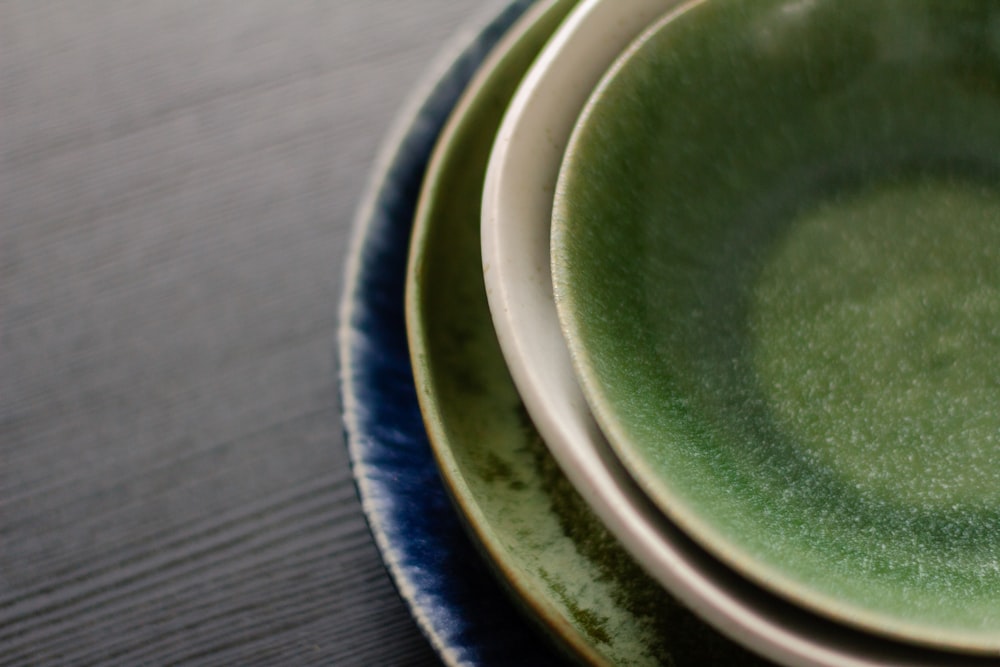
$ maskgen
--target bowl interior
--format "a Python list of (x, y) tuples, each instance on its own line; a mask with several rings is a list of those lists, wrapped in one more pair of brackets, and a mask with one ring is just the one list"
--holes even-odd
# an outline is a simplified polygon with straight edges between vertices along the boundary
[(1000, 650), (1000, 468), (990, 464), (1000, 444), (1000, 148), (1000, 5), (980, 2), (868, 0), (711, 0), (691, 3), (631, 50), (596, 92), (573, 136), (557, 189), (552, 232), (552, 268), (559, 314), (587, 400), (620, 458), (659, 506), (702, 544), (739, 571), (808, 607), (871, 630), (919, 643), (973, 652)]

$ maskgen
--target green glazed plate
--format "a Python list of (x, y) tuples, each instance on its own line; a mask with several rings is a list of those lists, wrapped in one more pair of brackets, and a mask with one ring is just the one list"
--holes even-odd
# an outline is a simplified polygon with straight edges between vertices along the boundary
[(552, 233), (553, 276), (559, 315), (588, 402), (621, 460), (658, 506), (701, 544), (741, 573), (797, 603), (848, 624), (917, 644), (973, 653), (1000, 654), (1000, 175), (1000, 3), (945, 0), (709, 0), (690, 3), (625, 54), (595, 94), (576, 130), (558, 183)]
[(444, 479), (475, 540), (524, 609), (549, 634), (585, 663), (605, 665), (753, 665), (766, 663), (712, 630), (669, 596), (637, 566), (589, 510), (557, 466), (531, 424), (509, 376), (492, 328), (480, 263), (479, 212), (483, 179), (493, 136), (517, 83), (572, 2), (566, 0), (545, 3), (513, 30), (473, 84), (443, 134), (426, 177), (412, 242), (407, 293), (407, 321), (418, 393), (432, 445)]

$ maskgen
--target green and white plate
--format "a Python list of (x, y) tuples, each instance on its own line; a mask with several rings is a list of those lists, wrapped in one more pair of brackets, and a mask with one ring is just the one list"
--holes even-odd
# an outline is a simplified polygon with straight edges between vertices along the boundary
[(772, 591), (837, 621), (913, 644), (995, 656), (1000, 649), (1000, 234), (1000, 3), (943, 0), (712, 0), (692, 3), (631, 50), (594, 95), (574, 135), (559, 182), (552, 234), (553, 275), (561, 321), (588, 402), (618, 456), (662, 511), (723, 562)]

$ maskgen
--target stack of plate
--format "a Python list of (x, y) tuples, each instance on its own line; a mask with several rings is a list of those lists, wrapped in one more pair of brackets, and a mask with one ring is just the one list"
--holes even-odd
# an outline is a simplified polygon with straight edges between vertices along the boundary
[(993, 462), (1000, 440), (1000, 7), (943, 0), (540, 0), (511, 3), (442, 66), (405, 116), (359, 215), (342, 315), (341, 376), (348, 443), (363, 505), (389, 570), (425, 633), (448, 664), (552, 664), (556, 652), (587, 664), (986, 665), (1000, 662), (1000, 474)]

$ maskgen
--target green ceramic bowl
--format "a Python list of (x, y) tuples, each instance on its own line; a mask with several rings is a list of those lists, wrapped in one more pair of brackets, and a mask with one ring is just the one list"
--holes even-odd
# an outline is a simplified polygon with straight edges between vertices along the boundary
[(808, 608), (876, 633), (961, 652), (1000, 653), (1000, 3), (969, 0), (709, 0), (693, 3), (649, 33), (622, 58), (594, 95), (571, 141), (557, 191), (552, 234), (553, 277), (560, 317), (588, 402), (621, 460), (662, 510), (705, 547), (745, 575)]

